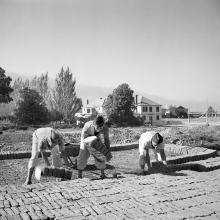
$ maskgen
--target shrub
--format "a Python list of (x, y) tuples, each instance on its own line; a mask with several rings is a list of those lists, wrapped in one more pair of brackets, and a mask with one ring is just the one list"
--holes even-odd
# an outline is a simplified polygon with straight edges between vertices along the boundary
[(63, 123), (65, 124), (55, 124), (50, 127), (52, 127), (58, 129), (63, 129), (72, 128), (75, 126), (71, 124)]
[(17, 130), (27, 130), (28, 128), (28, 126), (17, 126)]
[(21, 96), (21, 100), (18, 103), (18, 107), (15, 111), (15, 116), (18, 123), (23, 124), (46, 124), (48, 121), (48, 111), (44, 102), (43, 101), (43, 97), (36, 91), (32, 89), (26, 88), (20, 91)]
[(5, 131), (3, 130), (15, 129), (16, 127), (16, 125), (14, 124), (2, 124), (4, 125), (0, 125), (0, 130)]

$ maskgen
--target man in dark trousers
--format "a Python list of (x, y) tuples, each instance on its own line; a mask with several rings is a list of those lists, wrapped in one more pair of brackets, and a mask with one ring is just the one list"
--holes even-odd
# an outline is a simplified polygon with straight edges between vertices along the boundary
[(87, 164), (87, 162), (91, 154), (94, 158), (96, 167), (101, 170), (101, 176), (100, 176), (102, 179), (106, 177), (104, 171), (106, 167), (106, 160), (108, 163), (112, 157), (110, 150), (109, 131), (109, 129), (105, 122), (103, 116), (97, 116), (94, 120), (86, 122), (82, 130), (81, 137), (80, 151), (77, 160), (78, 178), (82, 178), (82, 172), (85, 168)]

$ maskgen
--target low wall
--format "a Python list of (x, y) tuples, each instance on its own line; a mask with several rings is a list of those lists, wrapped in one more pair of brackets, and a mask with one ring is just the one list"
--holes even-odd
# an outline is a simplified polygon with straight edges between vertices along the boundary
[[(165, 144), (165, 151), (167, 152), (171, 152), (179, 156), (176, 156), (171, 158), (167, 158), (167, 163), (170, 164), (180, 164), (192, 161), (204, 160), (210, 157), (214, 157), (218, 155), (217, 151), (215, 150), (209, 149), (202, 147), (197, 147), (183, 146), (172, 144)], [(0, 155), (0, 160), (19, 159), (30, 158), (31, 156), (31, 152), (23, 151), (17, 151), (15, 152), (1, 152)], [(138, 148), (138, 144), (136, 141), (135, 143), (121, 144), (119, 144), (111, 145), (111, 151), (120, 151), (125, 150), (136, 149)], [(74, 157), (78, 156), (79, 150), (79, 144), (71, 144), (68, 146), (66, 146), (66, 151), (67, 155)], [(47, 156), (50, 156), (50, 151), (47, 151)], [(41, 157), (41, 154), (39, 154), (39, 157)]]

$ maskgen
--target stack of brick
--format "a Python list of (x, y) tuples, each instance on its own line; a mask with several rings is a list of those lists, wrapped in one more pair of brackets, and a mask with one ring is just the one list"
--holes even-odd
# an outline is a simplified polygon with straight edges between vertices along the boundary
[(72, 171), (68, 169), (62, 168), (47, 167), (43, 167), (41, 171), (41, 175), (44, 176), (54, 177), (59, 178), (68, 179), (70, 180), (72, 176)]

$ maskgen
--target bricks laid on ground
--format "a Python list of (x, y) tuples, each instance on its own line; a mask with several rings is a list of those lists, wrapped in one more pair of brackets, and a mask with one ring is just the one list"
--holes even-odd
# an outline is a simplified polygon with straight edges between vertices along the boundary
[[(203, 219), (219, 219), (220, 215), (220, 171), (218, 169), (208, 172), (181, 171), (174, 174), (155, 174), (144, 176), (134, 176), (129, 177), (124, 175), (125, 178), (100, 180), (96, 180), (92, 181), (86, 178), (62, 182), (44, 183), (34, 184), (28, 187), (24, 187), (11, 185), (0, 188), (0, 215), (2, 219), (86, 219), (190, 219), (194, 218)], [(219, 158), (210, 158), (205, 163), (219, 164)]]
[[(129, 173), (124, 171), (135, 170), (138, 166), (138, 153), (137, 149), (119, 152), (113, 152), (114, 157), (111, 163), (122, 175), (117, 179), (93, 180), (87, 178), (61, 182), (43, 182), (26, 187), (19, 185), (0, 185), (0, 219), (58, 219), (62, 220), (73, 219), (174, 219), (220, 219), (220, 157), (211, 158), (210, 156), (214, 156), (213, 152), (202, 149), (180, 148), (179, 154), (183, 153), (183, 157), (173, 158), (169, 158), (170, 163), (168, 172), (161, 173), (157, 171), (153, 174), (142, 176), (134, 172)], [(12, 160), (9, 162), (5, 161), (2, 165), (8, 168), (13, 164)], [(17, 169), (22, 169), (21, 166), (13, 166)], [(93, 170), (85, 171), (90, 174), (94, 172)], [(108, 169), (107, 174), (111, 173), (111, 168)], [(25, 160), (25, 166), (29, 160)], [(95, 174), (100, 172), (95, 170)]]

